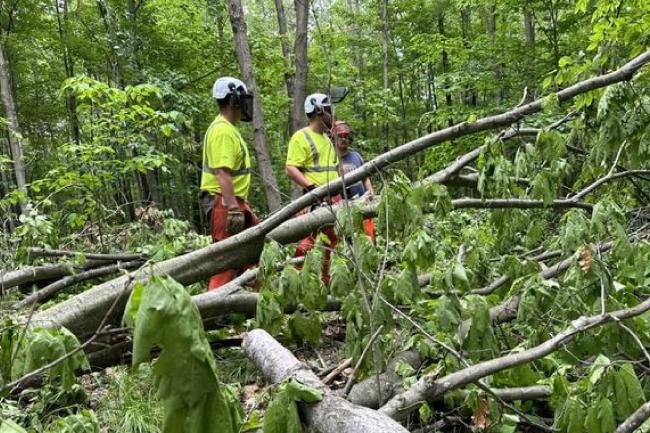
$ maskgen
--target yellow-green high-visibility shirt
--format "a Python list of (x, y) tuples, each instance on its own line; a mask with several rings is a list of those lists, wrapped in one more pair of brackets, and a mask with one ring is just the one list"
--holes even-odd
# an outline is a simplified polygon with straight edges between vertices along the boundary
[(317, 186), (321, 186), (335, 179), (339, 176), (337, 168), (339, 162), (335, 148), (328, 137), (324, 134), (318, 134), (308, 127), (306, 127), (294, 133), (289, 143), (286, 164), (297, 167), (304, 175), (307, 179)]
[(217, 174), (217, 168), (226, 168), (230, 170), (235, 195), (243, 200), (247, 198), (250, 185), (251, 170), (250, 155), (246, 144), (236, 127), (219, 114), (210, 125), (204, 137), (203, 148), (203, 158), (201, 182), (200, 189), (212, 194), (221, 193), (221, 187), (218, 181)]

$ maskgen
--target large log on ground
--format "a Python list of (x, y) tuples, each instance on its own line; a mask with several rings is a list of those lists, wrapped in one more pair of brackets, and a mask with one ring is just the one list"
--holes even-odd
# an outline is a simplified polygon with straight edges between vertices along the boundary
[[(473, 122), (464, 122), (431, 133), (384, 153), (348, 174), (314, 190), (292, 202), (257, 225), (227, 239), (196, 251), (159, 263), (128, 277), (119, 278), (93, 288), (34, 316), (34, 322), (47, 326), (63, 325), (77, 335), (97, 326), (113, 301), (119, 296), (124, 304), (130, 290), (128, 282), (145, 280), (151, 275), (169, 275), (184, 284), (200, 281), (220, 271), (255, 262), (260, 255), (265, 237), (285, 242), (289, 236), (294, 242), (314, 229), (307, 227), (312, 219), (319, 219), (318, 213), (289, 221), (296, 213), (327, 196), (380, 171), (394, 163), (431, 147), (464, 136), (506, 127), (521, 120), (526, 116), (542, 111), (545, 100), (541, 98), (530, 103), (519, 106), (505, 113), (485, 117)], [(613, 72), (586, 80), (557, 92), (554, 96), (560, 103), (583, 93), (632, 78), (640, 68), (650, 61), (650, 51), (640, 55)], [(321, 213), (331, 213), (331, 209), (321, 209)], [(439, 176), (443, 182), (447, 176)]]
[(323, 399), (319, 402), (312, 404), (300, 404), (301, 411), (307, 424), (321, 433), (408, 433), (406, 429), (390, 418), (371, 409), (355, 405), (344, 399), (333, 394), (318, 378), (310, 369), (294, 357), (292, 353), (281, 345), (265, 331), (257, 329), (248, 333), (244, 339), (243, 346), (246, 354), (251, 360), (272, 383), (279, 383), (290, 378), (294, 378), (307, 385), (323, 391)]

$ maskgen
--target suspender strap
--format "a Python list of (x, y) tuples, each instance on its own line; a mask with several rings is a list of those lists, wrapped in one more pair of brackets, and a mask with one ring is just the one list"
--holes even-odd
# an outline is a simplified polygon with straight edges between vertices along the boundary
[(313, 167), (301, 167), (298, 169), (302, 172), (324, 172), (337, 171), (337, 167), (327, 166), (320, 166), (319, 162), (319, 154), (315, 144), (312, 138), (307, 131), (305, 127), (301, 131), (310, 147), (312, 155), (313, 163)]
[[(217, 176), (217, 170), (209, 167), (207, 159), (207, 141), (208, 135), (212, 129), (214, 127), (220, 124), (227, 123), (223, 120), (219, 120), (212, 123), (206, 132), (204, 137), (203, 148), (203, 157), (202, 172), (208, 173)], [(231, 170), (230, 174), (232, 178), (233, 177), (240, 176), (252, 173), (252, 169), (248, 166), (246, 166), (246, 155), (247, 153), (242, 140), (239, 136), (240, 150), (242, 155), (243, 161), (241, 164), (245, 166), (235, 170)]]

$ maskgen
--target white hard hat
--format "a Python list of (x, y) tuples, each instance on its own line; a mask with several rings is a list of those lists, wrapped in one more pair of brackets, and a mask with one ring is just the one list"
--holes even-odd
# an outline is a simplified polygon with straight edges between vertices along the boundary
[(305, 114), (311, 114), (317, 108), (331, 107), (330, 98), (326, 95), (321, 93), (315, 93), (310, 95), (305, 99), (304, 106)]
[(224, 98), (235, 89), (243, 90), (246, 93), (248, 93), (247, 87), (241, 80), (231, 77), (221, 77), (216, 80), (212, 88), (212, 96), (216, 99), (222, 99)]

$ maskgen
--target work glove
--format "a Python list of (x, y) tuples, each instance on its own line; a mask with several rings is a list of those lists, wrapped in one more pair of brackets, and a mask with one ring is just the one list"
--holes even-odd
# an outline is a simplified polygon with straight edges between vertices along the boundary
[(245, 216), (243, 211), (237, 210), (229, 210), (227, 218), (227, 230), (230, 235), (234, 235), (244, 230), (245, 228)]

